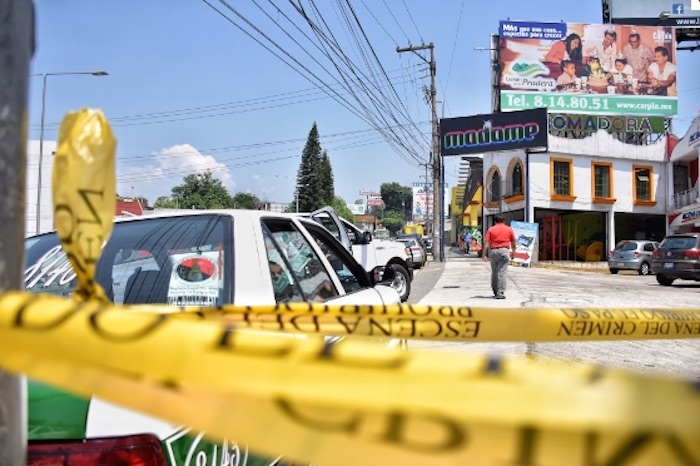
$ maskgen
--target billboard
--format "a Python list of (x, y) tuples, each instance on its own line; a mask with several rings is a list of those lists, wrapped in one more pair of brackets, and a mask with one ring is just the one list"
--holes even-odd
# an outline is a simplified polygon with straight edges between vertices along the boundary
[(578, 23), (540, 23), (501, 21), (499, 35), (499, 50), (501, 105), (503, 111), (521, 110), (546, 107), (550, 112), (619, 115), (636, 115), (669, 117), (677, 114), (676, 51), (675, 33), (673, 27), (654, 27), (619, 25), (601, 25)]
[(422, 223), (426, 221), (433, 207), (433, 193), (430, 185), (426, 185), (425, 183), (413, 183), (412, 190), (413, 197), (412, 216), (413, 221), (417, 223)]
[[(677, 42), (697, 41), (700, 37), (700, 0), (638, 0), (634, 1), (624, 0), (602, 0), (603, 23), (608, 23), (634, 25), (661, 26), (674, 27)], [(677, 50), (695, 50), (700, 48), (697, 44), (677, 47)]]
[(440, 119), (441, 156), (480, 153), (547, 146), (547, 112), (545, 108), (540, 108), (527, 111), (477, 115), (466, 117)]

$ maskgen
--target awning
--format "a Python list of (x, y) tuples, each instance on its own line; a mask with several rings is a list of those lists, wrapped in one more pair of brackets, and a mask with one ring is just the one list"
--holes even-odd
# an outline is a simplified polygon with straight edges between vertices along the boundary
[(700, 207), (696, 206), (687, 208), (675, 215), (669, 215), (669, 226), (671, 230), (675, 230), (680, 227), (685, 226), (699, 226), (700, 220)]
[(671, 162), (696, 158), (698, 157), (698, 150), (700, 147), (700, 115), (694, 119), (685, 135), (683, 137), (677, 144), (673, 150), (670, 159)]

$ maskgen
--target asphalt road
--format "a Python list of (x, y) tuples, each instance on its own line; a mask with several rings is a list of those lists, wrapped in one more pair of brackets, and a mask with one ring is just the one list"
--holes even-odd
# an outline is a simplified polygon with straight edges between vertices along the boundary
[[(579, 270), (531, 267), (527, 268), (510, 266), (508, 274), (507, 299), (499, 301), (491, 298), (489, 265), (476, 257), (466, 258), (460, 253), (448, 251), (446, 263), (429, 262), (426, 267), (416, 270), (409, 302), (425, 304), (469, 304), (474, 306), (532, 308), (699, 308), (700, 282), (677, 281), (670, 287), (660, 286), (653, 275), (641, 276), (633, 272), (611, 275), (607, 269)], [(678, 340), (655, 340), (600, 342), (548, 343), (515, 342), (511, 343), (457, 343), (437, 341), (409, 341), (409, 347), (432, 348), (451, 351), (497, 354), (523, 354), (586, 362), (647, 373), (677, 376), (700, 383), (700, 338)]]

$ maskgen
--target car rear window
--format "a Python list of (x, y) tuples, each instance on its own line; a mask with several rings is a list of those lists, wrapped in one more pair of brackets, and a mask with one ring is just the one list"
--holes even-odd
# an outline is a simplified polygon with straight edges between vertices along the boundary
[(664, 239), (660, 247), (664, 249), (691, 249), (696, 247), (697, 242), (697, 238), (693, 236), (694, 237), (671, 237)]
[(632, 251), (636, 250), (638, 246), (636, 242), (629, 241), (625, 241), (617, 246), (616, 250), (621, 251)]
[[(226, 291), (225, 263), (231, 260), (229, 246), (225, 241), (224, 222), (220, 216), (199, 215), (195, 216), (146, 219), (115, 224), (114, 229), (97, 264), (96, 278), (111, 300), (117, 304), (166, 303), (176, 305), (199, 305), (214, 306), (223, 304)], [(32, 293), (47, 293), (70, 296), (77, 284), (76, 277), (55, 233), (25, 239), (25, 251), (26, 263), (24, 277), (25, 288)]]

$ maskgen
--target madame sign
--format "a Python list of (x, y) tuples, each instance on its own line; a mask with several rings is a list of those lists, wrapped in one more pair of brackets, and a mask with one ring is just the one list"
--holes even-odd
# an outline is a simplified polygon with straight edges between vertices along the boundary
[(454, 118), (440, 119), (440, 128), (441, 155), (455, 155), (540, 147), (547, 147), (547, 113), (545, 108), (538, 109)]

